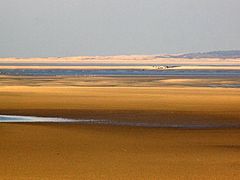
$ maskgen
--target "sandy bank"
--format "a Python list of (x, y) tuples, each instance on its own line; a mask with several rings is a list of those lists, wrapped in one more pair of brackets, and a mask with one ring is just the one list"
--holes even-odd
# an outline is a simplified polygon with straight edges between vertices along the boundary
[(239, 89), (221, 88), (171, 88), (167, 87), (163, 88), (153, 87), (104, 87), (39, 87), (17, 86), (2, 86), (0, 89), (0, 114), (44, 116), (55, 117), (97, 119), (124, 120), (135, 120), (159, 122), (163, 121), (178, 121), (193, 122), (204, 121), (209, 123), (213, 122), (226, 123), (239, 123), (240, 113), (240, 93)]

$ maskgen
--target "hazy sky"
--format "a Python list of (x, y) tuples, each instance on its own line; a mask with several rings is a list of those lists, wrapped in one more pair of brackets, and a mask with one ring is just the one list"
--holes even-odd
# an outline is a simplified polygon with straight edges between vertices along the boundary
[(58, 56), (99, 55), (138, 54), (150, 54), (192, 52), (218, 50), (240, 49), (240, 0), (0, 0), (0, 57), (35, 57)]

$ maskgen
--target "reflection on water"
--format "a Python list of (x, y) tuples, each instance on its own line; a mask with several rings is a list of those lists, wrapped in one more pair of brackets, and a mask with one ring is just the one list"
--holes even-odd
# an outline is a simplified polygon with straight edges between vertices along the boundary
[[(52, 123), (57, 122), (61, 123), (80, 122), (90, 122), (94, 121), (95, 123), (95, 120), (77, 120), (71, 119), (59, 118), (43, 117), (26, 116), (16, 116), (4, 115), (0, 115), (0, 122), (12, 122), (16, 123), (21, 122), (54, 122)], [(97, 120), (96, 121), (97, 123)]]
[(150, 122), (150, 123), (146, 122), (122, 121), (100, 120), (96, 120), (92, 119), (88, 120), (84, 119), (78, 120), (80, 119), (75, 119), (55, 118), (44, 117), (24, 116), (18, 116), (0, 115), (0, 123), (67, 123), (88, 124), (108, 125), (123, 126), (143, 127), (154, 128), (173, 128), (194, 129), (199, 129), (220, 128), (240, 128), (240, 124), (216, 124), (196, 123), (179, 123), (175, 122), (155, 123)]

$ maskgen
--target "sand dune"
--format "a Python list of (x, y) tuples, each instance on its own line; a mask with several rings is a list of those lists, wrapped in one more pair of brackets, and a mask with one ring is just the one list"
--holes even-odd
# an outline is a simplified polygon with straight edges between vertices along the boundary
[(94, 65), (90, 66), (77, 65), (73, 66), (50, 66), (46, 65), (38, 66), (28, 65), (30, 66), (0, 66), (0, 69), (47, 69), (47, 70), (51, 69), (66, 70), (70, 69), (75, 70), (100, 70), (117, 70), (119, 69), (126, 70), (169, 70), (173, 69), (173, 70), (177, 69), (175, 70), (240, 70), (240, 66), (178, 66), (174, 67), (158, 66), (151, 65), (149, 66), (144, 65), (132, 66), (130, 65), (126, 66), (120, 65), (122, 66), (113, 66), (115, 65), (109, 66), (103, 66), (105, 65), (97, 66)]
[(58, 70), (67, 69), (77, 69), (90, 70), (99, 69), (103, 70), (108, 69), (137, 69), (154, 70), (158, 68), (151, 66), (93, 66), (95, 65), (91, 66), (33, 66), (29, 65), (31, 66), (0, 66), (0, 69), (60, 69)]
[(98, 63), (103, 63), (101, 64), (108, 63), (115, 64), (115, 63), (119, 64), (123, 63), (134, 64), (169, 64), (202, 65), (217, 65), (215, 64), (222, 65), (239, 65), (240, 63), (240, 59), (223, 59), (209, 58), (195, 59), (173, 58), (159, 58), (156, 56), (149, 56), (145, 55), (139, 56), (135, 55), (137, 56), (88, 56), (74, 57), (46, 58), (17, 58), (19, 59), (13, 58), (1, 58), (0, 61), (2, 63), (87, 63), (85, 64), (93, 63), (91, 64)]

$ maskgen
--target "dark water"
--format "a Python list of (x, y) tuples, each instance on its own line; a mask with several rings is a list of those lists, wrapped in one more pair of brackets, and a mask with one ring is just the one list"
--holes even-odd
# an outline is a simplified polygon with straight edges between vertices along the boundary
[(126, 70), (120, 70), (122, 69), (114, 70), (66, 70), (54, 69), (48, 70), (40, 69), (34, 70), (36, 69), (0, 69), (0, 75), (24, 76), (181, 76), (198, 77), (198, 76), (202, 77), (206, 76), (207, 78), (208, 76), (215, 77), (240, 77), (240, 70), (169, 70), (130, 70), (132, 69)]

